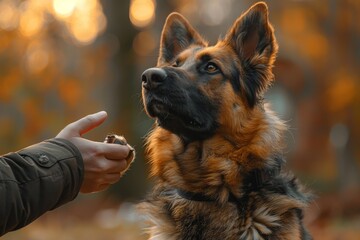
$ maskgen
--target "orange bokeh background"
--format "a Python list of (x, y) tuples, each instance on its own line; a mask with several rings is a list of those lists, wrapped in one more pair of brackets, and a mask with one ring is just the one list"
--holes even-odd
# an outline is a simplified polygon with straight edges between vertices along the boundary
[[(124, 135), (137, 151), (137, 159), (131, 169), (120, 182), (105, 192), (93, 195), (81, 195), (73, 202), (45, 215), (30, 225), (18, 231), (5, 235), (4, 239), (141, 239), (139, 217), (133, 209), (133, 204), (142, 198), (151, 187), (143, 152), (143, 138), (151, 128), (152, 121), (144, 114), (140, 98), (141, 72), (156, 63), (160, 34), (166, 16), (173, 11), (181, 12), (207, 40), (214, 44), (238, 16), (256, 1), (216, 0), (171, 0), (167, 1), (145, 0), (118, 1), (102, 0), (0, 0), (0, 153), (5, 154), (54, 136), (67, 124), (85, 115), (101, 110), (107, 110), (109, 117), (105, 124), (85, 136), (91, 139), (101, 141), (107, 133), (112, 132)], [(318, 197), (310, 207), (305, 220), (316, 239), (351, 240), (360, 239), (360, 96), (360, 25), (360, 2), (356, 0), (294, 0), (290, 1), (268, 1), (270, 16), (280, 48), (274, 70), (276, 81), (266, 97), (280, 117), (289, 124), (287, 156), (289, 166)]]

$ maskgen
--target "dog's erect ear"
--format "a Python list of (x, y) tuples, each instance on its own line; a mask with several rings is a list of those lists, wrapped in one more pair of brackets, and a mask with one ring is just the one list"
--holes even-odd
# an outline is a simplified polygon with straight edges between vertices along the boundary
[(165, 24), (163, 28), (162, 33), (160, 44), (160, 51), (158, 61), (158, 65), (166, 63), (170, 63), (180, 52), (191, 45), (196, 45), (205, 46), (206, 42), (202, 38), (183, 16), (181, 14), (174, 12), (169, 15), (166, 20)]
[(254, 5), (237, 19), (225, 37), (225, 42), (231, 46), (237, 54), (242, 64), (243, 72), (241, 76), (241, 86), (245, 93), (249, 106), (252, 107), (256, 104), (273, 80), (272, 68), (276, 55), (278, 47), (276, 41), (273, 28), (269, 23), (268, 16), (268, 10), (267, 6), (264, 2), (260, 2)]

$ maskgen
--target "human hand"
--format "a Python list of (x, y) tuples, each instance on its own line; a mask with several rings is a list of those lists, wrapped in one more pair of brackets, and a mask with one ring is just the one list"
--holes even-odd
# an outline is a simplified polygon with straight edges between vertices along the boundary
[(100, 142), (96, 142), (88, 140), (82, 137), (82, 135), (103, 123), (107, 117), (107, 114), (104, 110), (87, 116), (66, 126), (56, 137), (66, 139), (74, 144), (80, 151), (83, 159), (84, 167), (84, 179), (79, 192), (85, 193), (96, 192), (104, 190), (120, 179), (122, 172), (126, 169), (128, 165), (126, 160), (131, 150), (129, 146), (117, 144), (111, 144)]

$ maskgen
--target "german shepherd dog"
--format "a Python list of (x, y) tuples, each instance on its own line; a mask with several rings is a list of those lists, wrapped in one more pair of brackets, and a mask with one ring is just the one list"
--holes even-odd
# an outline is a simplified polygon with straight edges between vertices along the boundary
[(150, 225), (148, 229), (151, 240), (205, 240), (218, 239), (225, 240), (270, 239), (297, 240), (312, 239), (303, 226), (303, 209), (310, 200), (310, 195), (304, 192), (295, 177), (280, 170), (284, 162), (282, 155), (283, 143), (282, 137), (286, 127), (264, 102), (264, 94), (274, 79), (272, 68), (278, 48), (273, 29), (268, 20), (268, 9), (265, 3), (261, 2), (254, 5), (237, 19), (226, 35), (213, 46), (209, 46), (182, 15), (175, 13), (169, 15), (164, 26), (160, 42), (160, 51), (157, 67), (148, 69), (142, 75), (142, 95), (144, 107), (147, 114), (156, 120), (154, 128), (147, 137), (146, 146), (152, 175), (155, 179), (155, 185), (151, 193), (139, 206), (140, 210), (145, 212)]

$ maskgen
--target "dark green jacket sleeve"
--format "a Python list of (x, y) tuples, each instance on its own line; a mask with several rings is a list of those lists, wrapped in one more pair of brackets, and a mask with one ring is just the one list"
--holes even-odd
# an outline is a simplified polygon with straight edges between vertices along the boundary
[(54, 138), (31, 146), (14, 153), (10, 153), (0, 157), (0, 236), (8, 232), (22, 227), (30, 223), (44, 213), (62, 205), (74, 199), (77, 195), (83, 180), (83, 163), (81, 154), (75, 146), (67, 140)]

